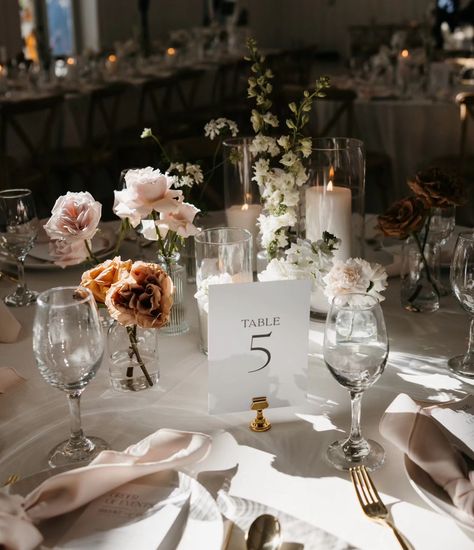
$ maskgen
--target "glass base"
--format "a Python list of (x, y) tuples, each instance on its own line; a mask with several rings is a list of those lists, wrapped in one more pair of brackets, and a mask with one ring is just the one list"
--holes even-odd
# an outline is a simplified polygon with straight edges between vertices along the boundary
[(75, 442), (68, 440), (64, 441), (56, 446), (50, 453), (48, 457), (48, 463), (51, 468), (62, 466), (73, 465), (81, 466), (81, 464), (85, 465), (98, 455), (101, 451), (110, 449), (110, 446), (103, 439), (96, 437), (84, 437)]
[(160, 331), (161, 333), (173, 336), (181, 335), (186, 333), (189, 332), (189, 326), (186, 321), (182, 321), (182, 322), (178, 324), (170, 323), (161, 328)]
[(117, 372), (111, 372), (110, 375), (111, 386), (116, 390), (126, 392), (132, 391), (135, 392), (144, 390), (157, 389), (160, 376), (158, 371), (151, 372), (147, 369), (153, 385), (150, 384), (144, 374), (142, 374), (138, 367), (134, 367), (141, 373), (133, 377), (128, 377), (124, 374), (123, 376), (119, 376)]
[(474, 379), (474, 362), (468, 360), (470, 359), (464, 355), (460, 355), (449, 359), (448, 364), (449, 370), (455, 374), (463, 377), (470, 378)]
[(382, 446), (373, 440), (366, 440), (365, 452), (353, 453), (348, 448), (348, 439), (333, 442), (327, 449), (326, 456), (329, 463), (339, 470), (348, 471), (351, 467), (360, 466), (364, 466), (371, 471), (378, 469), (383, 464), (385, 457), (385, 452)]
[(4, 302), (7, 306), (16, 307), (21, 307), (30, 305), (36, 302), (38, 292), (33, 291), (28, 289), (18, 292), (18, 288), (15, 292), (9, 295), (4, 298)]

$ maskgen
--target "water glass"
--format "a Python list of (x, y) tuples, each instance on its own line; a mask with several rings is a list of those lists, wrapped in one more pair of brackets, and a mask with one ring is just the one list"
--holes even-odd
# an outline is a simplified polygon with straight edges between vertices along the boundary
[(204, 230), (195, 236), (196, 268), (196, 279), (197, 291), (196, 296), (199, 316), (201, 347), (202, 351), (207, 355), (208, 347), (208, 324), (209, 286), (215, 284), (243, 283), (253, 281), (252, 262), (252, 235), (248, 230), (235, 227), (220, 227)]
[(450, 280), (453, 291), (462, 308), (471, 316), (468, 348), (465, 354), (451, 358), (448, 363), (449, 369), (456, 374), (462, 376), (474, 379), (474, 231), (463, 232), (458, 235), (450, 270)]
[(382, 310), (377, 299), (372, 296), (356, 293), (337, 296), (333, 299), (326, 321), (324, 340), (324, 360), (329, 370), (340, 385), (349, 390), (351, 399), (351, 428), (349, 438), (332, 443), (327, 450), (327, 457), (330, 463), (340, 470), (348, 470), (354, 466), (363, 465), (372, 470), (381, 466), (384, 460), (385, 452), (382, 446), (374, 441), (363, 439), (361, 432), (361, 400), (364, 391), (375, 383), (383, 372), (388, 356), (388, 339)]
[(87, 384), (94, 378), (101, 363), (104, 349), (104, 340), (96, 304), (91, 291), (81, 287), (58, 287), (45, 291), (38, 296), (36, 314), (33, 327), (33, 352), (38, 369), (47, 383), (67, 393), (70, 415), (70, 438), (56, 446), (49, 454), (49, 466), (54, 467), (91, 461), (101, 451), (109, 448), (107, 443), (99, 438), (85, 436), (81, 428), (80, 405), (80, 397)]
[(16, 290), (11, 294), (4, 298), (5, 303), (10, 306), (27, 306), (36, 301), (37, 293), (28, 289), (24, 279), (24, 262), (27, 255), (33, 246), (37, 236), (38, 228), (38, 222), (33, 195), (30, 189), (8, 189), (0, 192), (0, 246), (17, 262), (18, 282)]

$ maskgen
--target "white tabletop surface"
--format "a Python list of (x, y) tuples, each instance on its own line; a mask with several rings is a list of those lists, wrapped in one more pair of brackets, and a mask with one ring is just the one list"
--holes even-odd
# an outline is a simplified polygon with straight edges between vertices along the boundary
[[(334, 534), (358, 548), (375, 550), (397, 548), (397, 543), (389, 530), (368, 520), (362, 513), (347, 474), (336, 471), (324, 459), (326, 447), (349, 428), (349, 393), (337, 384), (321, 360), (322, 324), (311, 323), (310, 338), (313, 355), (308, 363), (310, 399), (301, 407), (266, 411), (274, 427), (267, 433), (255, 434), (247, 428), (252, 412), (214, 416), (207, 414), (207, 358), (199, 351), (197, 317), (191, 285), (189, 285), (187, 315), (192, 330), (185, 336), (160, 336), (161, 377), (158, 389), (129, 394), (115, 392), (109, 386), (107, 357), (95, 380), (84, 391), (82, 407), (83, 425), (87, 434), (103, 436), (115, 449), (121, 449), (161, 427), (200, 431), (213, 435), (213, 448), (208, 458), (190, 471), (203, 482), (208, 478), (225, 480), (231, 495), (267, 505)], [(383, 377), (364, 395), (362, 412), (363, 432), (383, 444), (387, 452), (386, 463), (373, 477), (398, 526), (416, 550), (474, 549), (474, 533), (462, 529), (451, 519), (434, 512), (413, 490), (404, 471), (403, 455), (379, 434), (378, 424), (384, 410), (398, 393), (405, 392), (414, 398), (429, 401), (444, 401), (460, 398), (473, 391), (474, 386), (448, 375), (446, 358), (464, 351), (467, 345), (468, 317), (452, 297), (442, 299), (441, 309), (433, 314), (416, 314), (403, 311), (399, 301), (399, 278), (391, 279), (383, 307), (390, 336), (390, 357)], [(0, 344), (0, 366), (13, 366), (28, 380), (0, 398), (0, 481), (15, 473), (24, 476), (45, 468), (47, 452), (68, 434), (68, 419), (65, 395), (47, 384), (36, 369), (32, 355), (31, 334), (35, 306), (12, 310), (23, 326), (19, 340), (12, 344)], [(81, 267), (63, 270), (28, 271), (27, 280), (32, 289), (43, 290), (53, 286), (75, 284), (80, 280)], [(0, 283), (0, 296), (4, 296), (12, 287), (3, 279)], [(206, 548), (205, 542), (193, 548)]]

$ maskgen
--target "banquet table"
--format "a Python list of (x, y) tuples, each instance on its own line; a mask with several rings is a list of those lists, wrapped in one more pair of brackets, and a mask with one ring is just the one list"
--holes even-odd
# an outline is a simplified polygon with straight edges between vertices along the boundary
[[(83, 426), (87, 434), (102, 436), (115, 449), (122, 449), (162, 427), (203, 432), (213, 437), (210, 455), (202, 462), (186, 470), (211, 490), (223, 482), (229, 495), (279, 511), (336, 536), (347, 543), (339, 548), (396, 549), (398, 545), (390, 530), (369, 520), (363, 515), (347, 473), (336, 471), (324, 459), (326, 447), (350, 427), (349, 393), (337, 384), (324, 365), (321, 354), (323, 323), (310, 322), (307, 400), (298, 407), (265, 410), (273, 429), (264, 433), (254, 433), (247, 427), (254, 415), (252, 411), (214, 416), (207, 413), (207, 357), (200, 352), (197, 313), (193, 297), (194, 285), (189, 284), (187, 290), (187, 314), (190, 332), (180, 336), (159, 335), (161, 376), (158, 388), (135, 393), (122, 393), (112, 390), (109, 383), (107, 354), (97, 376), (85, 390), (82, 400)], [(473, 392), (473, 384), (449, 375), (446, 359), (465, 350), (469, 319), (452, 297), (442, 298), (440, 311), (432, 314), (414, 314), (400, 307), (398, 278), (390, 278), (383, 307), (390, 338), (390, 355), (384, 374), (364, 395), (362, 407), (363, 434), (384, 444), (387, 454), (384, 466), (373, 474), (373, 478), (397, 525), (416, 550), (474, 549), (474, 532), (462, 528), (452, 519), (433, 510), (413, 489), (405, 472), (403, 454), (380, 435), (378, 425), (383, 412), (398, 393), (405, 392), (415, 399), (433, 403), (459, 399)], [(47, 467), (46, 456), (49, 450), (68, 434), (66, 395), (45, 383), (34, 364), (31, 337), (35, 306), (12, 310), (23, 326), (18, 342), (0, 345), (0, 366), (12, 366), (27, 380), (0, 397), (0, 483), (13, 473), (24, 477)], [(63, 270), (31, 270), (26, 273), (29, 287), (41, 291), (54, 286), (78, 284), (82, 270), (74, 267)], [(11, 282), (3, 278), (0, 282), (0, 298), (11, 289)], [(196, 541), (194, 549), (209, 549), (205, 541)], [(243, 548), (232, 540), (229, 549)]]

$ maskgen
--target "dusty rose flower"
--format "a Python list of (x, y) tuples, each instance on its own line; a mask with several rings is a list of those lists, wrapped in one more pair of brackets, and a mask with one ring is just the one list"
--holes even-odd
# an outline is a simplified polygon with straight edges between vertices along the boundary
[(132, 260), (122, 261), (120, 257), (115, 257), (100, 264), (83, 273), (81, 280), (81, 286), (89, 289), (98, 303), (105, 303), (106, 294), (113, 284), (129, 275), (132, 265)]
[(155, 211), (162, 213), (167, 213), (175, 210), (179, 202), (183, 200), (182, 191), (170, 189), (173, 183), (173, 177), (163, 173), (148, 166), (147, 168), (128, 171), (125, 176), (126, 188), (120, 191), (115, 191), (115, 200), (113, 209), (116, 215), (122, 219), (128, 218), (132, 226), (135, 227), (145, 218)]
[(333, 266), (327, 275), (323, 279), (325, 286), (325, 294), (329, 299), (333, 299), (334, 297), (350, 293), (355, 293), (368, 294), (374, 296), (379, 301), (383, 301), (384, 297), (381, 294), (387, 286), (387, 274), (383, 266), (377, 263), (372, 264), (361, 258), (349, 258), (347, 261), (335, 260)]
[(48, 221), (44, 226), (45, 231), (52, 240), (64, 240), (70, 242), (74, 240), (90, 240), (96, 232), (101, 216), (101, 204), (93, 198), (91, 194), (87, 192), (69, 192), (65, 195), (58, 198), (52, 210), (52, 215)]
[(405, 239), (411, 234), (419, 231), (423, 227), (427, 214), (427, 204), (421, 199), (417, 197), (408, 197), (398, 201), (391, 206), (385, 214), (378, 216), (378, 227), (386, 236), (401, 239)]
[(180, 203), (178, 207), (173, 211), (162, 215), (159, 222), (160, 233), (163, 234), (164, 230), (168, 229), (175, 232), (179, 235), (184, 238), (195, 235), (199, 232), (199, 229), (192, 223), (196, 215), (200, 210), (193, 205), (188, 203)]
[(79, 264), (85, 261), (89, 255), (85, 244), (85, 240), (68, 241), (64, 239), (50, 241), (49, 251), (54, 263), (55, 264), (63, 268), (70, 266)]
[(123, 326), (137, 325), (143, 328), (159, 328), (167, 323), (173, 302), (172, 296), (174, 289), (171, 279), (163, 269), (156, 264), (139, 261), (133, 263), (129, 276), (118, 281), (112, 285), (106, 295), (105, 303), (111, 316)]
[(452, 206), (458, 206), (462, 204), (466, 201), (465, 190), (460, 179), (447, 174), (435, 167), (417, 173), (415, 179), (407, 181), (409, 186), (415, 194), (425, 200), (430, 207), (437, 207), (444, 208)]

